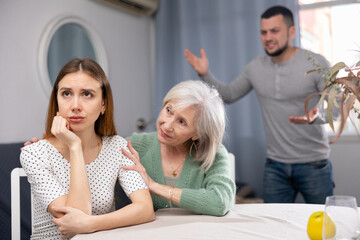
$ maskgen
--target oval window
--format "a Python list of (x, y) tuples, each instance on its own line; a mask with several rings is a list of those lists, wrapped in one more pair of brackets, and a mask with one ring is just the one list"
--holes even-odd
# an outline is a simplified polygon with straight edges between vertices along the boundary
[(74, 58), (90, 58), (96, 61), (97, 60), (94, 48), (85, 29), (81, 26), (77, 24), (73, 23), (68, 23), (63, 25), (56, 31), (51, 39), (48, 51), (47, 57), (47, 61), (48, 71), (50, 79), (51, 84), (53, 85), (56, 79), (57, 75), (63, 66), (70, 60)]
[(40, 49), (39, 56), (39, 66), (40, 78), (44, 87), (45, 93), (49, 96), (53, 85), (56, 79), (58, 73), (65, 64), (70, 60), (74, 58), (91, 58), (98, 62), (107, 75), (107, 64), (105, 56), (105, 52), (100, 40), (90, 26), (88, 25), (82, 20), (76, 17), (61, 17), (63, 18), (58, 18), (51, 22), (44, 32), (39, 48)]

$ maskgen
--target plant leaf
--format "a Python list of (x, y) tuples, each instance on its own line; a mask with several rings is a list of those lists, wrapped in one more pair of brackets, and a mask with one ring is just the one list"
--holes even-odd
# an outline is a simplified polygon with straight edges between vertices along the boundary
[(322, 71), (327, 69), (325, 68), (317, 68), (310, 70), (305, 73), (305, 75), (313, 72)]
[(329, 92), (328, 99), (327, 115), (329, 124), (331, 128), (333, 131), (334, 132), (335, 132), (334, 128), (333, 117), (332, 119), (333, 114), (332, 111), (333, 101), (336, 100), (335, 97), (335, 88), (336, 87), (332, 86)]
[(317, 104), (317, 107), (319, 107), (324, 100), (324, 99), (327, 94), (328, 89), (326, 88), (325, 88), (321, 95), (321, 96)]
[(309, 94), (306, 98), (304, 102), (304, 106), (305, 114), (307, 118), (308, 121), (310, 121), (309, 107), (308, 105), (309, 101), (313, 96), (318, 95), (325, 94), (325, 95), (327, 94), (325, 89), (324, 92), (321, 93), (321, 92)]
[(342, 69), (348, 66), (343, 62), (339, 62), (337, 63), (332, 67), (330, 69), (328, 74), (330, 77), (334, 77), (332, 76), (336, 77), (337, 73)]
[(340, 107), (336, 98), (334, 98), (333, 101), (334, 106), (337, 108), (339, 108)]
[(334, 83), (343, 84), (346, 89), (350, 91), (360, 100), (360, 91), (358, 87), (352, 82), (350, 81), (353, 79), (359, 80), (358, 78), (352, 77), (344, 77), (340, 78), (337, 78), (334, 82)]
[(340, 136), (343, 130), (346, 123), (346, 121), (349, 115), (349, 113), (352, 108), (354, 103), (355, 103), (356, 97), (355, 95), (350, 95), (344, 104), (345, 93), (343, 93), (343, 95), (341, 99), (341, 108), (340, 106), (341, 112), (341, 120), (339, 129), (337, 134), (330, 142), (330, 144), (334, 143)]

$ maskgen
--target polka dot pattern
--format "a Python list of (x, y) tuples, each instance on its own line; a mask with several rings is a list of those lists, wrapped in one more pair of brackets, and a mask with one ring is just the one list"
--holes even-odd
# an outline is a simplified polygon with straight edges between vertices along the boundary
[[(31, 239), (62, 239), (56, 225), (52, 221), (52, 215), (46, 211), (49, 204), (57, 198), (68, 193), (70, 181), (70, 163), (46, 140), (42, 140), (23, 148), (20, 157), (20, 161), (28, 177), (28, 180), (31, 185), (31, 190), (34, 196), (34, 231)], [(110, 137), (103, 137), (103, 146), (97, 158), (91, 163), (86, 165), (90, 187), (92, 202), (92, 215), (104, 214), (111, 211), (113, 204), (115, 183), (118, 179), (124, 191), (128, 195), (137, 190), (147, 188), (139, 173), (135, 171), (124, 171), (121, 166), (133, 165), (132, 161), (122, 154), (121, 149), (123, 148), (127, 149), (127, 144), (126, 140), (119, 136), (112, 136)]]

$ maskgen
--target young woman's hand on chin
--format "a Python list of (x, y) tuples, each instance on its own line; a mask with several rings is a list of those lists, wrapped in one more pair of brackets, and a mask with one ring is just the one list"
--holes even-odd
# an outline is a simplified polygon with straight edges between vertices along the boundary
[(61, 116), (59, 115), (61, 114), (57, 113), (53, 120), (51, 131), (53, 135), (65, 144), (70, 149), (74, 148), (75, 147), (81, 147), (81, 140), (75, 133), (70, 130), (70, 126), (67, 120)]

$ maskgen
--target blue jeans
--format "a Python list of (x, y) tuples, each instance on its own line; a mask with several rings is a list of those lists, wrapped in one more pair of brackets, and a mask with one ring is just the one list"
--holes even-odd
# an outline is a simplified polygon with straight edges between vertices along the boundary
[(295, 202), (297, 194), (301, 193), (306, 203), (319, 204), (324, 204), (326, 197), (333, 194), (334, 183), (333, 178), (331, 162), (327, 159), (303, 164), (285, 164), (268, 158), (266, 161), (263, 180), (264, 198), (264, 202), (269, 203), (291, 203)]

